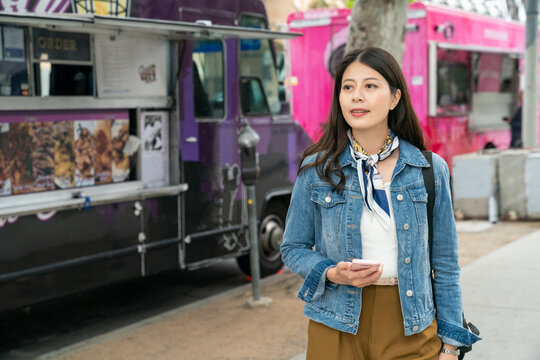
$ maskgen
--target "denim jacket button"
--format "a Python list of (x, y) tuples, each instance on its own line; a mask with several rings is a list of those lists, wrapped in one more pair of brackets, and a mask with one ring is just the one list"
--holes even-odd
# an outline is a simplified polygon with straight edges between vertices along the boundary
[(406, 230), (410, 229), (409, 228), (409, 224), (407, 223), (406, 223), (403, 225), (403, 229)]
[(328, 195), (325, 199), (326, 202), (329, 203), (331, 202), (331, 199)]
[(397, 198), (398, 201), (402, 201), (404, 197), (403, 196), (402, 194), (398, 194), (396, 198)]
[(414, 331), (418, 331), (418, 326), (413, 326), (412, 330)]
[(413, 295), (413, 291), (411, 290), (407, 290), (406, 293), (407, 296), (410, 297)]
[(410, 257), (408, 257), (404, 259), (404, 262), (407, 264), (409, 264), (411, 261)]

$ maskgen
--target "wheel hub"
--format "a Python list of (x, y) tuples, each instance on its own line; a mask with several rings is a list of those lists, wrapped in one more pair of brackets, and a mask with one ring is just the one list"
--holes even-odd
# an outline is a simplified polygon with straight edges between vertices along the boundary
[(281, 256), (279, 248), (283, 240), (284, 226), (282, 220), (278, 216), (274, 215), (268, 215), (262, 220), (259, 236), (259, 240), (261, 252), (267, 260), (274, 260)]

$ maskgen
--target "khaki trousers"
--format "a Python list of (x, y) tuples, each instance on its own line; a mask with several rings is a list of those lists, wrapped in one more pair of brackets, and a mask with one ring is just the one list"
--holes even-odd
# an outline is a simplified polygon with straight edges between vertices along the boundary
[(362, 289), (362, 308), (360, 317), (359, 329), (356, 335), (333, 329), (310, 319), (308, 327), (308, 339), (307, 360), (398, 360), (437, 360), (440, 352), (441, 342), (437, 335), (437, 324), (435, 319), (430, 326), (420, 333), (409, 336), (404, 336), (403, 319), (397, 286), (376, 286), (372, 285)]

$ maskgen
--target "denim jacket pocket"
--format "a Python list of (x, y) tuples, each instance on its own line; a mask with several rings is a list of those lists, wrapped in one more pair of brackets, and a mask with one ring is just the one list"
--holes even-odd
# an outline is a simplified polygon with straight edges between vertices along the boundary
[(422, 187), (418, 187), (410, 188), (408, 190), (410, 195), (413, 202), (422, 202), (427, 203), (427, 199), (428, 195), (426, 191), (424, 186), (422, 184)]
[(340, 223), (341, 224), (345, 223), (341, 219), (343, 210), (345, 207), (346, 201), (346, 197), (345, 193), (339, 193), (333, 190), (331, 186), (325, 185), (313, 185), (310, 190), (311, 194), (310, 200), (318, 205), (323, 227), (323, 232), (326, 236), (327, 239), (333, 239), (338, 236)]
[[(418, 229), (422, 237), (427, 241), (427, 231), (428, 233), (427, 225), (428, 227), (427, 218), (427, 203), (428, 195), (425, 188), (423, 184), (416, 187), (412, 187), (408, 189), (415, 211), (418, 225)], [(427, 248), (427, 242), (422, 246)]]
[(344, 193), (340, 194), (334, 191), (333, 191), (332, 187), (326, 185), (318, 186), (311, 186), (311, 200), (321, 206), (325, 208), (330, 208), (338, 204), (346, 202), (346, 198)]

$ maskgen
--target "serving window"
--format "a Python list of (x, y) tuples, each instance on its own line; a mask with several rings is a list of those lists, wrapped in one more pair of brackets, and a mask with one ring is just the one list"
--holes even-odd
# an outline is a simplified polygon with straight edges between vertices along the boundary
[(502, 129), (507, 129), (508, 125), (502, 119), (505, 117), (511, 117), (518, 105), (519, 99), (519, 60), (517, 55), (513, 54), (491, 52), (474, 52), (471, 54), (472, 64), (472, 86), (471, 112), (469, 118), (469, 129), (472, 131), (480, 131)]
[(90, 35), (73, 33), (50, 31), (43, 29), (32, 29), (32, 45), (33, 55), (32, 59), (35, 82), (35, 95), (40, 96), (90, 96), (94, 95), (93, 82), (93, 64), (91, 56)]
[[(101, 34), (72, 33), (27, 27), (0, 26), (2, 33), (0, 65), (0, 93), (5, 96), (24, 95), (28, 98), (13, 100), (24, 105), (23, 111), (2, 111), (0, 115), (0, 195), (13, 195), (53, 190), (72, 189), (124, 182), (141, 179), (135, 154), (140, 138), (136, 113), (125, 101), (137, 102), (137, 106), (144, 107), (144, 101), (136, 101), (142, 97), (167, 98), (168, 55), (168, 40), (158, 38), (129, 36), (125, 34), (110, 36)], [(85, 104), (92, 100), (96, 103), (115, 98), (122, 98), (121, 110), (100, 109), (88, 110)], [(40, 104), (53, 103), (53, 110), (38, 110)], [(153, 186), (165, 186), (169, 183), (167, 178)], [(155, 157), (158, 152), (155, 143), (152, 148)]]
[(436, 116), (468, 116), (468, 127), (470, 131), (482, 131), (507, 129), (507, 124), (501, 119), (512, 114), (516, 109), (519, 97), (519, 59), (517, 54), (492, 51), (478, 51), (442, 48), (438, 47), (436, 51), (437, 56), (436, 67)]
[[(0, 96), (23, 96), (47, 98), (73, 96), (79, 98), (83, 96), (102, 100), (114, 98), (124, 98), (139, 99), (136, 106), (155, 106), (155, 102), (160, 99), (159, 104), (165, 104), (170, 92), (167, 86), (167, 80), (170, 74), (170, 42), (166, 38), (138, 36), (122, 33), (113, 35), (65, 32), (29, 27), (0, 25)], [(36, 102), (36, 108), (43, 108), (43, 102)], [(73, 100), (72, 108), (76, 108), (77, 100)], [(26, 108), (31, 102), (25, 100)]]
[(511, 93), (516, 92), (519, 86), (518, 82), (519, 78), (518, 74), (519, 72), (517, 57), (509, 54), (493, 53), (472, 53), (473, 73), (473, 87), (475, 93), (485, 92), (494, 93)]

